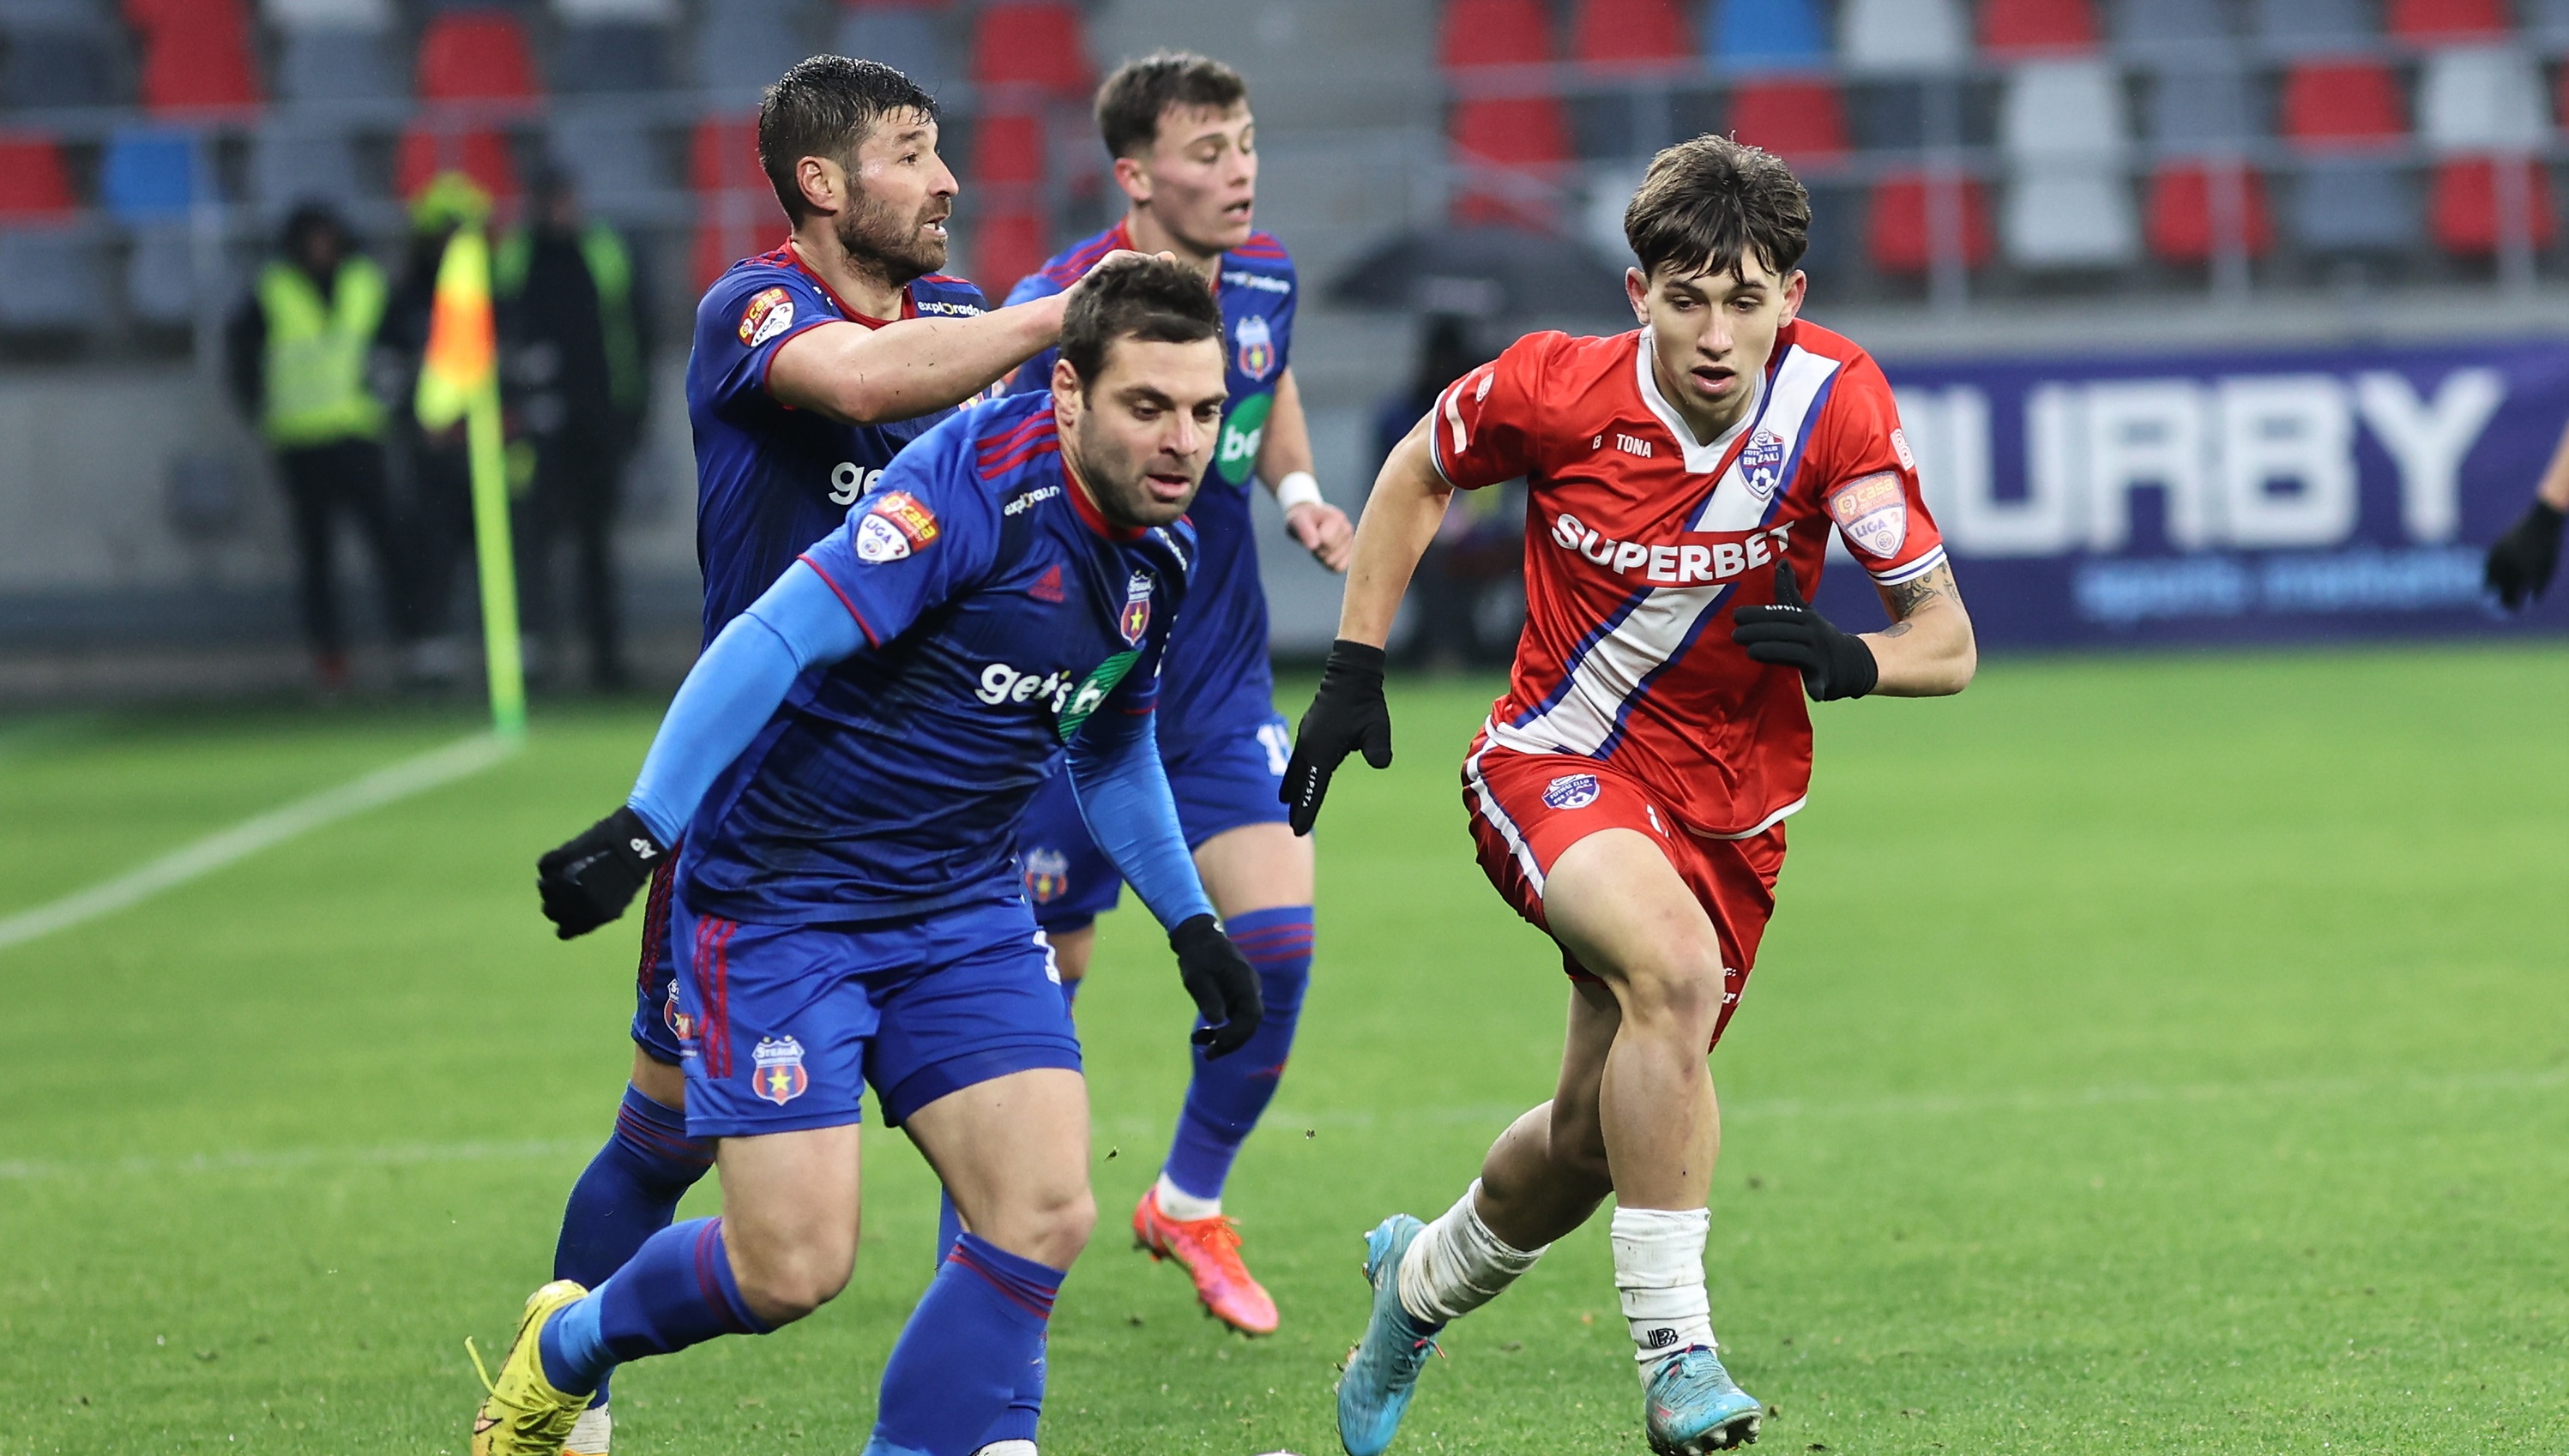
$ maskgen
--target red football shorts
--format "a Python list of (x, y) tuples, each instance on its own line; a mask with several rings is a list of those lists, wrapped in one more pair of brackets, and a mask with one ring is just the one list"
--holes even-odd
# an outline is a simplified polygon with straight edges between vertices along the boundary
[[(1717, 934), (1725, 971), (1724, 1002), (1712, 1036), (1716, 1044), (1741, 995), (1773, 905), (1773, 889), (1785, 852), (1784, 828), (1780, 822), (1744, 840), (1714, 839), (1684, 830), (1651, 791), (1606, 763), (1580, 755), (1534, 755), (1511, 752), (1481, 741), (1464, 763), (1463, 793), (1481, 866), (1503, 899), (1528, 921), (1549, 932), (1543, 901), (1544, 884), (1562, 854), (1577, 842), (1604, 829), (1637, 830), (1654, 842), (1705, 910)], [(1600, 980), (1563, 947), (1563, 968), (1574, 980)]]

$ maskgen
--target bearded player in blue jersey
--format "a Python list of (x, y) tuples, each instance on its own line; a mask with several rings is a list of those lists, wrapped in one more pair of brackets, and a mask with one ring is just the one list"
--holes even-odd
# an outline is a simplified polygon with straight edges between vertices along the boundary
[[(761, 162), (793, 227), (778, 249), (733, 264), (701, 299), (686, 379), (700, 489), (697, 533), (706, 643), (780, 577), (800, 552), (834, 531), (902, 449), (1057, 337), (1064, 297), (989, 311), (973, 284), (939, 274), (957, 182), (939, 158), (934, 100), (898, 71), (873, 63), (822, 55), (795, 66), (766, 95), (758, 124)], [(573, 1187), (556, 1247), (553, 1276), (596, 1286), (671, 1220), (682, 1195), (712, 1167), (712, 1146), (687, 1134), (678, 982), (670, 933), (670, 861), (653, 879), (642, 931), (631, 1077), (610, 1138)], [(566, 1448), (579, 1456), (606, 1456), (612, 1432), (604, 1382)]]
[(868, 1456), (957, 1456), (974, 1449), (1040, 1351), (1054, 1293), (1095, 1223), (1087, 1179), (1088, 1111), (1077, 1042), (1012, 853), (1025, 805), (1063, 762), (1094, 837), (1166, 926), (1212, 1057), (1237, 1051), (1259, 1027), (1259, 978), (1217, 920), (1186, 850), (1153, 736), (1160, 663), (1197, 550), (1183, 517), (1214, 454), (1225, 396), (1219, 312), (1195, 276), (1171, 260), (1141, 258), (1107, 268), (1067, 306), (1051, 393), (1014, 397), (949, 418), (894, 460), (876, 493), (717, 636), (676, 696), (624, 806), (540, 862), (544, 910), (569, 936), (611, 920), (681, 842), (672, 899), (690, 1134), (714, 1141), (724, 1214), (662, 1229), (594, 1292), (560, 1279), (533, 1295), (473, 1433), (473, 1456), (551, 1456), (614, 1364), (802, 1318), (845, 1286), (858, 1244), (860, 1095), (867, 1084), (951, 1190), (967, 1224), (889, 1356)]
[[(1160, 748), (1194, 862), (1233, 935), (1260, 971), (1266, 1020), (1243, 1055), (1216, 1063), (1199, 1057), (1162, 1175), (1133, 1212), (1136, 1244), (1187, 1269), (1208, 1310), (1253, 1336), (1278, 1328), (1276, 1303), (1246, 1269), (1221, 1199), (1234, 1158), (1278, 1089), (1311, 964), (1313, 865), (1309, 843), (1290, 834), (1279, 793), (1291, 736), (1274, 707), (1266, 603), (1258, 566), (1250, 493), (1254, 477), (1276, 493), (1288, 533), (1333, 571), (1345, 569), (1353, 535), (1344, 513), (1322, 501), (1288, 349), (1299, 284), (1284, 248), (1253, 225), (1259, 154), (1245, 82), (1232, 68), (1198, 55), (1164, 52), (1122, 66), (1101, 85), (1095, 113), (1129, 211), (1116, 226), (1065, 251), (1011, 292), (1012, 305), (1057, 294), (1115, 248), (1171, 253), (1213, 288), (1223, 312), (1230, 401), (1212, 471), (1190, 515), (1204, 555), (1187, 611), (1172, 636), (1160, 718)], [(1066, 994), (1074, 994), (1092, 951), (1094, 917), (1117, 904), (1121, 880), (1086, 832), (1067, 783), (1038, 796), (1020, 842), (1030, 899), (1060, 960)], [(1017, 387), (1044, 387), (1050, 362), (1040, 354), (1017, 374)]]

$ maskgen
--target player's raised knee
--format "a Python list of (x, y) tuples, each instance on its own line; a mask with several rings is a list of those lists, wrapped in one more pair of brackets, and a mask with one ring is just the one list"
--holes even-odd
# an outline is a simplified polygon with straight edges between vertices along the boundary
[(1092, 1192), (1083, 1181), (1075, 1187), (1036, 1192), (994, 1213), (986, 1238), (1005, 1251), (1057, 1269), (1067, 1269), (1084, 1250), (1094, 1231), (1098, 1215)]
[(1708, 935), (1685, 937), (1654, 945), (1619, 968), (1618, 993), (1626, 1023), (1707, 1029), (1718, 1019), (1725, 991), (1725, 971), (1718, 941)]
[(791, 1245), (760, 1248), (734, 1244), (734, 1274), (744, 1298), (757, 1313), (772, 1325), (800, 1319), (835, 1297), (849, 1282), (854, 1261), (853, 1231), (847, 1241), (818, 1240)]

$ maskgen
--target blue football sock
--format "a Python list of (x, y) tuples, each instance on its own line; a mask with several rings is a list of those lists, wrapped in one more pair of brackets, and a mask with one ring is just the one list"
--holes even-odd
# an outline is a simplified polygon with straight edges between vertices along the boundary
[[(1017, 1388), (1006, 1409), (978, 1441), (976, 1448), (1010, 1440), (1034, 1441), (1044, 1399), (1047, 1369), (1045, 1350), (1039, 1347), (1035, 1357), (1019, 1377)], [(937, 1237), (938, 1263), (942, 1264), (963, 1234), (958, 1213), (949, 1195), (940, 1194), (940, 1224)]]
[(595, 1291), (553, 1317), (541, 1332), (539, 1344), (548, 1381), (566, 1393), (595, 1389), (616, 1363), (677, 1350), (728, 1333), (763, 1333), (769, 1327), (748, 1308), (731, 1272), (718, 1218), (677, 1223), (649, 1238), (628, 1263)]
[(1248, 1043), (1228, 1057), (1212, 1061), (1198, 1048), (1192, 1081), (1164, 1172), (1178, 1189), (1197, 1198), (1219, 1199), (1239, 1150), (1274, 1096), (1286, 1063), (1309, 974), (1314, 932), (1310, 907), (1288, 907), (1249, 912), (1227, 921), (1226, 929), (1260, 974), (1264, 1008), (1263, 1022)]
[(937, 1453), (973, 1451), (1013, 1400), (1026, 1371), (1043, 1357), (1045, 1329), (1063, 1273), (1010, 1254), (968, 1233), (959, 1239), (903, 1330), (884, 1372), (875, 1440), (894, 1447)]
[[(620, 1269), (649, 1237), (670, 1225), (682, 1196), (712, 1167), (713, 1144), (687, 1138), (683, 1112), (662, 1105), (628, 1084), (617, 1115), (614, 1133), (575, 1183), (565, 1209), (553, 1267), (553, 1277), (572, 1279), (593, 1291)], [(593, 1403), (604, 1403), (609, 1392), (601, 1379)]]

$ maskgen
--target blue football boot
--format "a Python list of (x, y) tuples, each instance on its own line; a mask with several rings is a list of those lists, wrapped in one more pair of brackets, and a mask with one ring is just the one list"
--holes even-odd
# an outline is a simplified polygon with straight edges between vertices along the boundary
[(1756, 1441), (1763, 1410), (1761, 1403), (1738, 1388), (1710, 1347), (1690, 1346), (1662, 1360), (1646, 1381), (1646, 1433), (1650, 1448), (1659, 1456), (1702, 1456)]
[(1366, 1235), (1365, 1276), (1373, 1288), (1372, 1309), (1364, 1335), (1348, 1359), (1337, 1387), (1339, 1435), (1347, 1456), (1378, 1456), (1388, 1448), (1414, 1392), (1415, 1382), (1426, 1358), (1436, 1350), (1433, 1337), (1443, 1325), (1423, 1323), (1405, 1309), (1398, 1296), (1398, 1273), (1404, 1254), (1426, 1226), (1412, 1216), (1394, 1214)]

